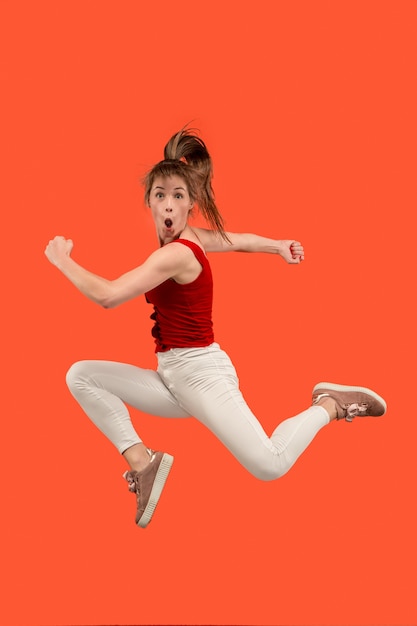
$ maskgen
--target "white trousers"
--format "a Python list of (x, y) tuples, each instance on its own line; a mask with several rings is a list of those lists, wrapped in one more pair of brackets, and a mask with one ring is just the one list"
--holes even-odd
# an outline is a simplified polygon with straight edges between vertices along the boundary
[(247, 405), (241, 393), (235, 369), (227, 354), (215, 343), (207, 347), (199, 348), (176, 348), (164, 353), (158, 353), (158, 371), (142, 369), (133, 365), (104, 361), (82, 361), (74, 364), (67, 373), (67, 383), (72, 394), (89, 417), (121, 453), (141, 440), (133, 427), (129, 413), (125, 403), (148, 414), (166, 417), (188, 417), (193, 416), (206, 426), (230, 451), (249, 472), (261, 480), (273, 480), (285, 474), (291, 467), (322, 427), (329, 423), (329, 415), (322, 406), (313, 406), (299, 414), (280, 423), (269, 438)]

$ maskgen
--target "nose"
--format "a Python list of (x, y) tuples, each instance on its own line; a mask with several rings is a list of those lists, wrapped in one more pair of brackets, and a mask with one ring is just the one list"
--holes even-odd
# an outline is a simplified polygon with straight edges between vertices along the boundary
[(166, 205), (165, 211), (168, 213), (172, 212), (172, 209), (169, 204), (167, 207)]

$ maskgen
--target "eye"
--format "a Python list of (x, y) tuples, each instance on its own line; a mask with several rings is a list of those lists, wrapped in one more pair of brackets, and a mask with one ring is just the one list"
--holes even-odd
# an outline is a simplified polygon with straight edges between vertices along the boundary
[(183, 194), (179, 193), (177, 193), (175, 197), (178, 199), (182, 199), (183, 198)]
[(161, 192), (156, 192), (155, 197), (157, 198), (161, 198), (163, 197), (163, 193)]

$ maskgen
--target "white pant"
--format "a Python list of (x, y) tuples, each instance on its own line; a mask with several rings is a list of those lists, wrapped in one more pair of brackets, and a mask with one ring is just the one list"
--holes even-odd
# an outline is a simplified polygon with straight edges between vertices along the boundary
[(71, 392), (89, 417), (118, 449), (120, 453), (142, 441), (134, 429), (124, 402), (146, 413), (166, 417), (188, 417), (193, 416), (210, 429), (248, 471), (260, 480), (273, 480), (285, 474), (312, 440), (319, 430), (329, 422), (329, 415), (322, 406), (313, 406), (299, 414), (280, 423), (269, 438), (247, 405), (239, 389), (237, 376), (234, 367), (227, 354), (215, 343), (207, 347), (199, 348), (176, 348), (164, 353), (158, 353), (158, 371), (142, 369), (132, 365), (105, 361), (82, 361), (74, 364), (67, 373), (67, 382)]

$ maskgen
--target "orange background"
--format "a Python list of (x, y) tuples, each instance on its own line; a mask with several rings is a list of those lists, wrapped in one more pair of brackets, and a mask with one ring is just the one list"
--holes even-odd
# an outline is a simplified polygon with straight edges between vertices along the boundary
[[(417, 624), (415, 593), (416, 533), (415, 283), (416, 133), (416, 1), (334, 1), (182, 2), (18, 1), (1, 2), (2, 96), (2, 346), (2, 597), (1, 625), (160, 624)], [(216, 196), (230, 230), (255, 232), (278, 238), (299, 238), (306, 248), (305, 264), (291, 267), (268, 255), (213, 255), (216, 338), (234, 359), (245, 396), (267, 431), (308, 405), (313, 384), (321, 380), (366, 384), (384, 395), (390, 408), (385, 418), (336, 423), (323, 430), (292, 470), (281, 480), (265, 484), (251, 477), (195, 420), (164, 420), (134, 413), (135, 424), (148, 445), (174, 453), (177, 460), (152, 524), (143, 532), (134, 526), (134, 501), (121, 478), (125, 463), (83, 414), (65, 387), (65, 372), (72, 362), (85, 358), (113, 359), (153, 367), (150, 309), (141, 298), (112, 311), (101, 310), (78, 293), (42, 256), (47, 241), (57, 233), (74, 239), (74, 259), (109, 279), (140, 263), (157, 243), (138, 179), (160, 157), (169, 135), (193, 119), (214, 157)]]

